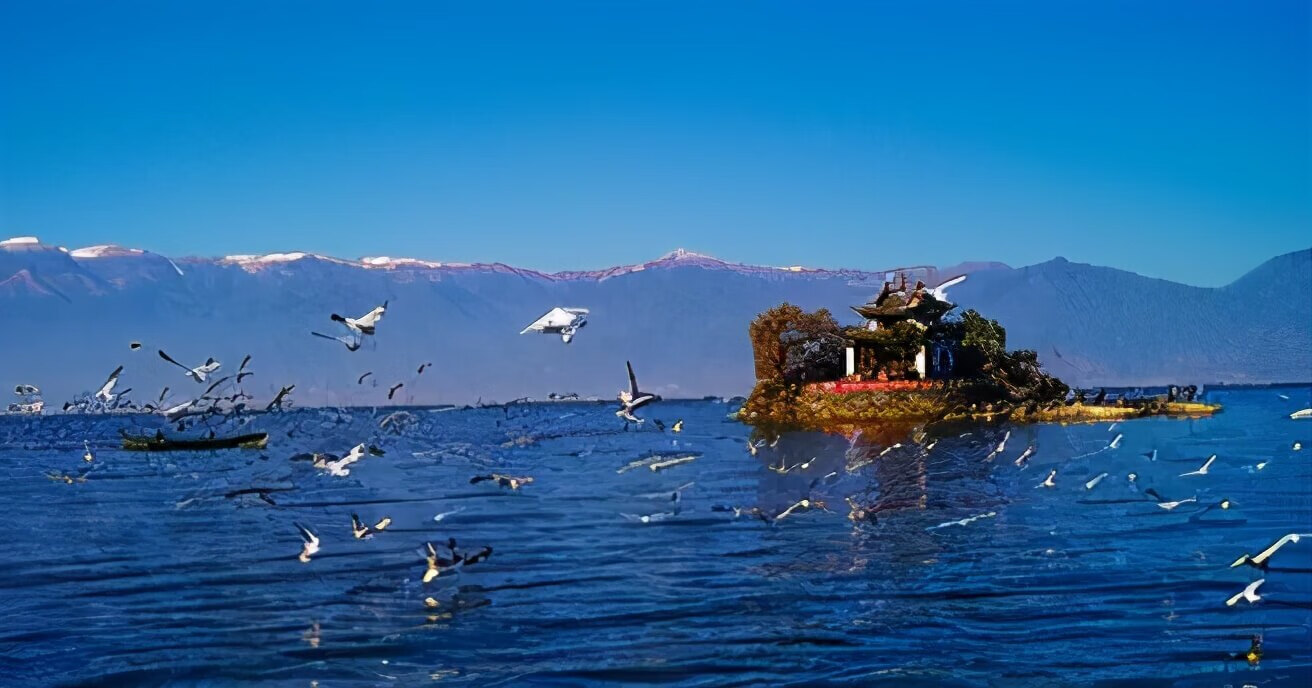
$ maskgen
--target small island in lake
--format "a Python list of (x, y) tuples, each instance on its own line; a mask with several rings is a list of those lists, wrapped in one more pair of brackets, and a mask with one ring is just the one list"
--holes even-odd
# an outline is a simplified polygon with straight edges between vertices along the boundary
[(1042, 370), (1035, 350), (1007, 351), (1005, 328), (971, 309), (959, 314), (946, 298), (946, 287), (965, 279), (958, 277), (932, 289), (920, 281), (910, 286), (904, 274), (898, 282), (886, 282), (877, 298), (853, 309), (865, 323), (842, 328), (826, 308), (811, 313), (785, 302), (758, 315), (749, 328), (754, 357), (756, 384), (738, 417), (750, 424), (821, 429), (846, 424), (1006, 417), (1019, 422), (1095, 422), (1153, 415), (1200, 416), (1218, 412), (1219, 406), (1195, 402), (1192, 390), (1181, 393), (1174, 388), (1165, 396), (1108, 399), (1104, 391), (1088, 396)]

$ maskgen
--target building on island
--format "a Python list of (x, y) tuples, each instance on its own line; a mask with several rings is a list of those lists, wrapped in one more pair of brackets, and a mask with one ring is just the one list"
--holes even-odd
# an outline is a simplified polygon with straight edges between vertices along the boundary
[[(927, 332), (954, 308), (952, 304), (940, 298), (921, 281), (910, 287), (906, 273), (896, 276), (897, 281), (886, 281), (879, 295), (864, 305), (851, 308), (866, 321), (863, 327), (849, 329), (845, 354), (845, 375), (851, 379), (872, 380), (912, 379), (919, 380), (944, 379), (952, 375), (954, 358), (951, 343), (931, 339), (925, 344)], [(902, 339), (913, 343), (898, 348), (899, 330), (907, 336)]]

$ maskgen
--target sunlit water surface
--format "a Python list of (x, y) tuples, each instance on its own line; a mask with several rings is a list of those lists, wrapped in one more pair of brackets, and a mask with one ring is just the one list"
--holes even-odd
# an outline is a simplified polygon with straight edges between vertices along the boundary
[[(855, 436), (791, 433), (749, 455), (749, 428), (725, 418), (732, 406), (710, 402), (665, 402), (652, 407), (641, 431), (625, 431), (608, 405), (563, 403), (462, 410), (414, 409), (381, 425), (387, 410), (305, 410), (251, 418), (249, 427), (272, 433), (267, 450), (151, 455), (117, 450), (119, 428), (156, 427), (149, 419), (98, 417), (0, 418), (0, 499), (5, 517), (0, 562), (0, 685), (332, 686), (669, 684), (1032, 685), (1308, 685), (1312, 680), (1312, 537), (1277, 554), (1257, 605), (1223, 603), (1262, 573), (1228, 564), (1290, 532), (1312, 532), (1312, 421), (1288, 420), (1289, 411), (1310, 406), (1308, 388), (1213, 392), (1226, 411), (1214, 418), (1071, 426), (973, 425), (931, 429), (925, 438), (872, 429)], [(422, 543), (452, 538), (464, 548), (494, 547), (490, 560), (423, 585)], [(360, 441), (379, 445), (387, 455), (363, 459), (347, 477), (329, 477), (293, 455), (318, 451), (341, 453)], [(799, 510), (775, 525), (712, 508), (717, 505), (779, 511), (804, 496), (824, 501), (832, 512)], [(536, 477), (518, 493), (468, 480), (489, 471)], [(653, 452), (698, 458), (660, 471), (620, 468)], [(371, 522), (390, 515), (393, 527), (367, 541), (352, 538), (351, 513)], [(322, 552), (303, 565), (295, 522), (306, 524), (322, 538)], [(1256, 667), (1236, 659), (1256, 632), (1264, 636), (1265, 656)], [(849, 522), (845, 496), (879, 511), (875, 523)], [(1169, 500), (1198, 499), (1168, 512), (1143, 493), (1150, 487)], [(1209, 475), (1180, 477), (1216, 453)], [(1025, 469), (1013, 462), (1031, 444), (1036, 452)], [(271, 487), (270, 500), (233, 491)], [(50, 479), (50, 471), (87, 479), (71, 484)], [(96, 461), (83, 463), (83, 439), (91, 442)], [(682, 418), (679, 434), (654, 427)], [(1005, 451), (987, 459), (1008, 429)], [(1055, 469), (1054, 488), (1037, 487)], [(688, 483), (676, 505), (668, 495)]]

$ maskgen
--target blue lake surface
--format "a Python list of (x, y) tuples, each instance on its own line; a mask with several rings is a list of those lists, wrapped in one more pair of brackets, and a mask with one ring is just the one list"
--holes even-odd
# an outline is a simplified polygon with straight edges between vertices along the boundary
[[(1290, 421), (1289, 412), (1312, 405), (1309, 388), (1211, 391), (1226, 410), (1213, 418), (1062, 426), (957, 425), (929, 428), (925, 437), (876, 427), (851, 436), (793, 432), (749, 455), (750, 428), (725, 418), (733, 406), (711, 402), (664, 402), (646, 409), (647, 424), (626, 432), (608, 404), (562, 403), (461, 410), (411, 409), (384, 422), (391, 409), (304, 410), (250, 417), (248, 427), (272, 433), (266, 450), (149, 454), (118, 450), (119, 428), (156, 428), (150, 417), (0, 417), (0, 500), (5, 515), (0, 566), (0, 685), (208, 686), (661, 685), (1036, 685), (1268, 686), (1312, 684), (1312, 536), (1274, 556), (1258, 603), (1224, 604), (1263, 572), (1229, 563), (1292, 532), (1312, 533), (1312, 420)], [(493, 546), (491, 559), (423, 585), (423, 544), (454, 537), (464, 549)], [(386, 456), (364, 458), (344, 477), (332, 477), (293, 457), (306, 452), (342, 453), (359, 442), (377, 444)], [(774, 524), (714, 508), (735, 506), (777, 513), (804, 496), (824, 501), (830, 510), (799, 510)], [(535, 482), (516, 492), (468, 480), (492, 472), (534, 476)], [(654, 452), (698, 458), (659, 471), (621, 468)], [(302, 544), (294, 523), (307, 524), (322, 539), (322, 551), (307, 565), (296, 560)], [(372, 522), (389, 515), (394, 525), (369, 540), (352, 538), (350, 514)], [(848, 498), (879, 511), (873, 524), (848, 520)], [(1265, 656), (1255, 667), (1240, 658), (1255, 633), (1263, 635)], [(1198, 499), (1167, 511), (1144, 493), (1150, 488), (1169, 500)], [(657, 430), (655, 420), (685, 420), (682, 433)], [(1219, 456), (1207, 475), (1185, 477), (1212, 454)], [(87, 478), (70, 484), (47, 477), (51, 471)], [(1036, 449), (1027, 468), (1013, 462), (1030, 445)], [(239, 489), (269, 487), (270, 503)], [(86, 439), (97, 457), (89, 466), (81, 459)], [(987, 458), (1009, 430), (1005, 450)], [(1054, 488), (1038, 487), (1055, 468)]]

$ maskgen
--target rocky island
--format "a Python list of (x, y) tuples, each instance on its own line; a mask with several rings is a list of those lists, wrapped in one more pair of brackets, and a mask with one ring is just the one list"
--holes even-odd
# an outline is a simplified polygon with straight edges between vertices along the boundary
[(921, 282), (910, 285), (905, 274), (885, 283), (881, 292), (870, 303), (853, 307), (864, 323), (842, 328), (827, 309), (810, 312), (786, 303), (759, 314), (749, 327), (757, 383), (738, 417), (757, 426), (823, 429), (856, 424), (999, 418), (1031, 422), (1097, 422), (1153, 415), (1198, 416), (1214, 414), (1221, 407), (1194, 401), (1193, 391), (1172, 389), (1164, 396), (1110, 396), (1104, 391), (1092, 394), (1073, 389), (1042, 369), (1035, 350), (1007, 351), (1005, 328), (971, 309), (959, 314), (945, 296), (947, 288), (965, 279), (959, 276), (931, 289)]

